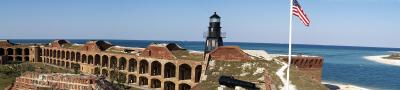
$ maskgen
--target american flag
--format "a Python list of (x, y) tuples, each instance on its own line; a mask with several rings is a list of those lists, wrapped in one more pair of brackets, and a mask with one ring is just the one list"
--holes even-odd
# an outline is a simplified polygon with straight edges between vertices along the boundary
[(303, 23), (305, 26), (309, 26), (310, 22), (310, 21), (307, 16), (304, 12), (300, 5), (297, 1), (298, 0), (293, 0), (293, 6), (292, 11), (293, 9), (293, 15), (294, 15), (300, 18), (300, 19)]

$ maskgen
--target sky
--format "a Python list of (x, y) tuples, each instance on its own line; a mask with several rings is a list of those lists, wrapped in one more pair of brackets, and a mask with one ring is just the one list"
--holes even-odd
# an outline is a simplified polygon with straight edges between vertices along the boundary
[[(223, 41), (234, 42), (282, 43), (288, 43), (289, 11), (289, 0), (0, 0), (0, 39), (113, 39), (136, 40), (166, 40), (189, 41), (204, 41), (203, 34), (208, 28), (209, 17), (215, 10), (222, 18), (222, 31), (227, 33), (227, 37)], [(398, 21), (400, 21), (400, 0), (298, 0), (305, 12), (311, 20), (311, 27), (305, 27), (296, 16), (293, 19), (293, 43), (300, 44), (335, 45), (354, 46), (383, 47), (393, 47), (400, 48), (400, 29)]]

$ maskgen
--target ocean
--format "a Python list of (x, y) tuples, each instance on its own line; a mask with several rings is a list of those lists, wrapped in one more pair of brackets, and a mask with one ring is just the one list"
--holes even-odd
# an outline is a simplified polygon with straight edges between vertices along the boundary
[[(323, 77), (323, 82), (337, 83), (344, 84), (350, 84), (367, 88), (375, 90), (393, 90), (400, 89), (400, 67), (382, 64), (367, 60), (363, 58), (364, 56), (377, 55), (389, 54), (388, 51), (400, 51), (400, 48), (385, 48), (363, 47), (341, 46), (315, 45), (310, 45), (294, 44), (293, 47), (293, 53), (298, 54), (316, 55), (324, 57), (323, 72), (322, 79)], [(196, 41), (165, 41), (143, 40), (105, 40), (110, 42), (115, 45), (123, 46), (136, 47), (145, 47), (151, 43), (154, 42), (160, 43), (165, 42), (172, 42), (177, 43), (186, 48), (192, 50), (203, 50), (204, 42)], [(260, 43), (252, 43), (230, 42), (225, 42), (224, 45), (234, 45), (239, 46), (243, 49), (248, 49), (265, 50), (271, 54), (287, 54), (288, 46), (287, 44)], [(16, 43), (48, 43), (53, 40), (41, 39), (37, 40), (31, 39), (19, 40), (10, 40), (11, 42)], [(70, 40), (73, 43), (83, 44), (88, 40), (78, 39)]]

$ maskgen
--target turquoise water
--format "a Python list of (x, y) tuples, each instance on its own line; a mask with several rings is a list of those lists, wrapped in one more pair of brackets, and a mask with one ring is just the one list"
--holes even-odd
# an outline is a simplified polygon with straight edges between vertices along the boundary
[[(323, 81), (328, 82), (332, 82), (346, 84), (351, 84), (363, 87), (374, 89), (385, 89), (393, 90), (400, 89), (400, 67), (381, 64), (370, 61), (363, 59), (363, 56), (387, 54), (387, 51), (400, 51), (400, 49), (396, 48), (383, 48), (361, 47), (335, 46), (309, 45), (293, 45), (293, 53), (299, 53), (313, 55), (323, 56), (325, 60), (323, 68)], [(159, 41), (137, 40), (107, 40), (115, 45), (135, 47), (145, 47), (152, 42), (173, 42), (181, 44), (185, 48), (193, 50), (202, 50), (204, 45), (203, 42), (177, 41)], [(228, 42), (224, 45), (235, 45), (239, 46), (244, 49), (258, 49), (265, 50), (269, 53), (276, 54), (287, 54), (287, 44), (281, 44), (259, 43), (246, 43), (232, 42)], [(11, 40), (11, 42), (18, 43), (48, 43), (53, 40)], [(71, 42), (76, 43), (85, 43), (87, 40), (70, 40)]]

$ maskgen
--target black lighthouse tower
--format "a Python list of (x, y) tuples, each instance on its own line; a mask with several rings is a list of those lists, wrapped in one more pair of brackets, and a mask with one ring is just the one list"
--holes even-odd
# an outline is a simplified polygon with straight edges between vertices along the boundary
[(221, 19), (220, 16), (217, 15), (215, 11), (214, 13), (211, 17), (210, 15), (210, 20), (208, 29), (208, 33), (206, 35), (205, 50), (204, 49), (205, 54), (209, 53), (210, 52), (214, 49), (220, 46), (223, 46), (223, 42), (221, 34), (220, 19)]

